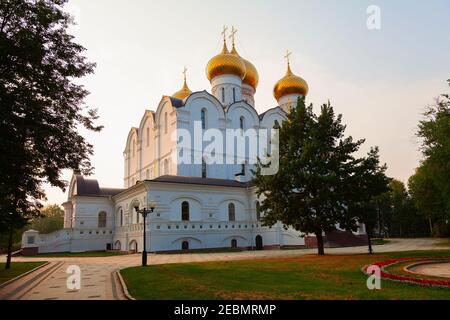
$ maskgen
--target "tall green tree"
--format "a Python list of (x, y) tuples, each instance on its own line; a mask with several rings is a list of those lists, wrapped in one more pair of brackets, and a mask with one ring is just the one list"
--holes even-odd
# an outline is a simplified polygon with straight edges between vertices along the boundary
[[(66, 183), (61, 177), (61, 170), (69, 169), (90, 175), (92, 168), (89, 157), (93, 152), (93, 147), (78, 132), (80, 126), (92, 131), (98, 131), (102, 128), (93, 124), (97, 118), (96, 111), (85, 105), (84, 100), (89, 93), (82, 85), (77, 84), (76, 80), (94, 71), (94, 64), (88, 62), (82, 54), (85, 49), (74, 41), (74, 37), (66, 31), (73, 21), (69, 14), (62, 10), (67, 0), (1, 0), (0, 5), (0, 106), (0, 177), (0, 229), (10, 232), (28, 222), (29, 219), (39, 214), (41, 203), (45, 196), (42, 186), (45, 181), (64, 190)], [(10, 267), (11, 255), (9, 251), (6, 268)]]
[(343, 227), (349, 230), (355, 231), (355, 220), (359, 223), (364, 223), (366, 231), (368, 244), (368, 250), (371, 255), (373, 252), (371, 238), (373, 234), (373, 230), (377, 227), (379, 232), (383, 230), (382, 208), (385, 203), (383, 195), (388, 191), (388, 184), (390, 180), (385, 174), (386, 169), (386, 165), (380, 165), (379, 154), (378, 148), (372, 148), (365, 158), (358, 159), (350, 175), (347, 199), (350, 218), (340, 223)]
[(433, 231), (435, 224), (436, 226), (448, 217), (448, 213), (446, 207), (445, 200), (433, 174), (428, 171), (429, 168), (426, 162), (416, 169), (415, 174), (409, 178), (408, 185), (412, 200), (419, 213), (427, 219), (428, 223), (430, 236), (433, 236)]
[[(435, 104), (427, 107), (424, 113), (424, 119), (419, 122), (417, 135), (421, 141), (421, 150), (424, 158), (414, 174), (409, 180), (409, 188), (412, 199), (419, 213), (426, 217), (429, 221), (430, 235), (441, 236), (448, 233), (448, 222), (450, 219), (450, 116), (450, 94), (443, 94), (437, 99)], [(450, 80), (448, 82), (450, 86)]]
[[(421, 147), (424, 158), (424, 173), (427, 173), (434, 183), (440, 196), (443, 201), (444, 209), (450, 219), (450, 127), (450, 94), (442, 94), (436, 101), (434, 105), (427, 107), (424, 113), (424, 119), (419, 124), (417, 134), (422, 143)], [(450, 79), (448, 83), (450, 86)]]
[(316, 234), (319, 255), (324, 255), (323, 232), (333, 231), (338, 223), (348, 228), (355, 229), (358, 222), (356, 216), (349, 212), (349, 207), (352, 203), (364, 200), (362, 191), (357, 188), (362, 187), (369, 191), (370, 187), (364, 184), (371, 181), (369, 171), (378, 171), (373, 167), (377, 160), (372, 158), (377, 156), (377, 150), (373, 149), (366, 158), (356, 158), (354, 154), (365, 140), (354, 141), (351, 137), (344, 137), (345, 127), (342, 123), (342, 115), (336, 116), (330, 103), (322, 105), (319, 115), (314, 114), (312, 105), (306, 106), (303, 99), (299, 99), (297, 107), (292, 109), (279, 131), (279, 171), (273, 175), (264, 175), (262, 170), (265, 165), (260, 162), (256, 165), (254, 172), (254, 180), (258, 195), (262, 198), (261, 209), (264, 213), (263, 223), (270, 226), (280, 221), (285, 225), (305, 233)]

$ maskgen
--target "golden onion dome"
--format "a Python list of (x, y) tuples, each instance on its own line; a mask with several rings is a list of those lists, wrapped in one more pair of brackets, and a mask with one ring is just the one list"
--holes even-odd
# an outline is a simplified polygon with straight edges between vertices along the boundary
[(244, 79), (246, 72), (246, 68), (244, 62), (237, 56), (229, 52), (226, 45), (225, 40), (224, 42), (223, 48), (221, 53), (213, 57), (208, 63), (206, 69), (206, 73), (208, 80), (212, 80), (214, 77), (227, 74), (232, 74)]
[(186, 78), (186, 73), (185, 75), (186, 70), (185, 68), (184, 75), (184, 80), (183, 87), (178, 91), (173, 94), (172, 97), (182, 100), (186, 98), (190, 95), (192, 94), (192, 92), (187, 85)]
[(239, 57), (243, 62), (246, 68), (246, 72), (245, 76), (242, 81), (245, 84), (249, 85), (255, 89), (255, 91), (257, 87), (259, 82), (259, 75), (255, 66), (249, 61), (241, 57), (237, 52), (233, 42), (233, 46), (232, 49), (230, 53), (235, 55)]
[(288, 61), (288, 66), (287, 70), (286, 75), (277, 82), (274, 87), (274, 96), (277, 101), (282, 97), (286, 95), (293, 94), (299, 94), (305, 96), (308, 94), (309, 88), (307, 82), (302, 78), (293, 74), (291, 70), (289, 62)]

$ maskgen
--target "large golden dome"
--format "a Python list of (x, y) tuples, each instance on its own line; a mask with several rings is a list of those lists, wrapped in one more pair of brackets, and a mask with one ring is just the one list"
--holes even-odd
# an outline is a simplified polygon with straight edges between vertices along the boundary
[(244, 80), (246, 73), (246, 67), (243, 61), (237, 56), (229, 52), (226, 45), (225, 40), (224, 43), (223, 48), (221, 53), (213, 57), (208, 63), (206, 69), (206, 73), (208, 80), (212, 80), (214, 77), (222, 75), (229, 74), (235, 75)]
[(245, 76), (242, 81), (244, 85), (245, 84), (250, 85), (254, 89), (256, 90), (259, 80), (259, 75), (255, 66), (249, 61), (241, 57), (237, 52), (235, 48), (234, 43), (232, 49), (230, 53), (235, 55), (240, 58), (243, 62), (246, 68), (246, 72)]
[(305, 96), (308, 94), (309, 88), (307, 82), (302, 78), (293, 74), (290, 67), (290, 65), (288, 62), (288, 68), (285, 76), (278, 81), (275, 85), (274, 90), (274, 96), (276, 100), (286, 95), (291, 94), (299, 94)]
[[(187, 85), (186, 79), (186, 75), (185, 74), (184, 76), (184, 81), (182, 89), (181, 89), (173, 94), (172, 97), (182, 100), (186, 98), (190, 95), (192, 94), (192, 92)], [(184, 75), (186, 71), (186, 68), (184, 73)]]

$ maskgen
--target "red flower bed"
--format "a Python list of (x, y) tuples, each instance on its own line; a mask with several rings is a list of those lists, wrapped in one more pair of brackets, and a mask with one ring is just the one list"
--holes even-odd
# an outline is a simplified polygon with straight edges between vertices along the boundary
[[(393, 259), (382, 261), (376, 262), (372, 264), (380, 267), (381, 271), (381, 277), (387, 279), (396, 281), (412, 283), (420, 285), (450, 287), (450, 280), (436, 280), (416, 278), (399, 275), (392, 274), (385, 271), (384, 268), (399, 262), (410, 261), (418, 261), (439, 260), (435, 258), (396, 258), (398, 259)], [(368, 274), (367, 271), (368, 266), (364, 267), (364, 272)], [(450, 259), (450, 257), (444, 257), (441, 259)]]

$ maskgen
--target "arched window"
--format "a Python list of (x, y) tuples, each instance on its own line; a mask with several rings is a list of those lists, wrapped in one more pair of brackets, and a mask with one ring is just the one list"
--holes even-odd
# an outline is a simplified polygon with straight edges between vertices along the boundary
[(169, 173), (169, 163), (168, 159), (165, 159), (163, 165), (163, 171), (164, 175), (168, 175)]
[(201, 112), (201, 119), (202, 129), (204, 129), (205, 131), (206, 127), (206, 109), (202, 109)]
[(150, 143), (150, 138), (149, 127), (147, 127), (146, 130), (146, 145), (148, 148), (150, 144), (149, 141)]
[(236, 217), (235, 216), (235, 207), (234, 203), (229, 203), (228, 208), (228, 213), (229, 221), (235, 221)]
[(236, 89), (235, 88), (231, 89), (233, 90), (233, 102), (236, 102)]
[(136, 223), (139, 223), (140, 215), (137, 211), (136, 214)]
[(182, 244), (182, 250), (189, 250), (189, 242), (187, 241), (183, 241)]
[(166, 111), (164, 114), (164, 131), (167, 135), (168, 131), (168, 116)]
[(202, 168), (201, 166), (202, 172), (202, 178), (206, 178), (207, 176), (207, 166), (204, 158), (202, 158)]
[(256, 217), (257, 221), (260, 221), (261, 218), (260, 205), (259, 201), (257, 201), (255, 202), (256, 212)]
[(221, 88), (222, 94), (222, 103), (225, 103), (225, 88), (223, 87)]
[(188, 221), (190, 220), (189, 211), (189, 203), (187, 201), (183, 201), (181, 207), (181, 208), (182, 221)]
[(133, 138), (132, 143), (132, 155), (134, 158), (135, 154), (135, 141)]
[(232, 239), (231, 242), (231, 248), (237, 248), (237, 240), (236, 239)]
[(241, 116), (240, 118), (240, 122), (239, 126), (240, 124), (240, 129), (243, 131), (245, 127), (245, 120), (243, 116)]
[(106, 228), (106, 220), (107, 216), (106, 212), (103, 211), (98, 214), (98, 228)]
[(241, 165), (241, 173), (244, 177), (246, 174), (246, 161), (244, 161)]

